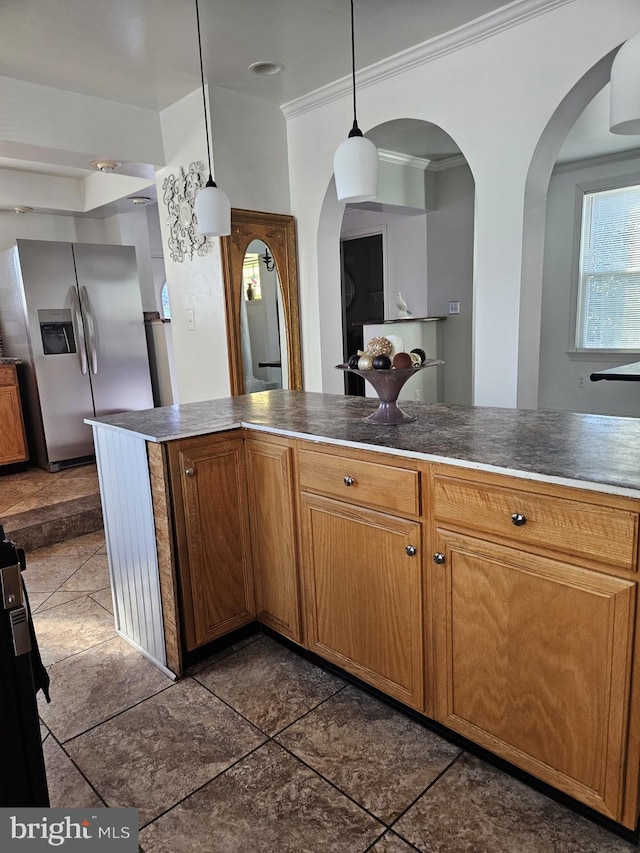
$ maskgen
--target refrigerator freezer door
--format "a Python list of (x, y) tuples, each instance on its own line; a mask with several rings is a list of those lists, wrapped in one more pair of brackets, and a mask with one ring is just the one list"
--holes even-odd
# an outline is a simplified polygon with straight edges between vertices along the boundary
[[(35, 399), (30, 403), (37, 412), (38, 402), (43, 425), (47, 459), (37, 459), (45, 467), (64, 460), (87, 456), (93, 453), (92, 431), (83, 421), (94, 412), (89, 375), (82, 375), (83, 352), (81, 348), (82, 326), (76, 306), (77, 300), (76, 277), (71, 244), (59, 242), (18, 240), (18, 249), (27, 313), (32, 361), (28, 368), (32, 373), (31, 380)], [(51, 318), (50, 314), (38, 314), (55, 310), (64, 312), (64, 320), (68, 315), (74, 322), (75, 352), (62, 352), (45, 355), (40, 317)]]
[(82, 307), (95, 409), (95, 414), (99, 416), (122, 411), (143, 409), (153, 407), (148, 355), (135, 251), (133, 247), (74, 244), (73, 249)]

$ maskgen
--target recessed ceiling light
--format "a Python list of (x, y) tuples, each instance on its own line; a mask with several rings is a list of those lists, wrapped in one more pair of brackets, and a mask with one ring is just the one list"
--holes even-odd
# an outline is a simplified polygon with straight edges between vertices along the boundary
[(113, 171), (121, 165), (121, 163), (111, 160), (94, 160), (89, 164), (93, 167), (104, 173), (108, 173)]
[(140, 196), (136, 196), (132, 197), (128, 197), (128, 200), (133, 204), (137, 206), (142, 206), (147, 204), (152, 200), (148, 197)]
[(20, 206), (16, 205), (8, 208), (8, 210), (17, 214), (26, 214), (32, 212), (34, 208), (27, 206)]
[(285, 66), (281, 63), (273, 61), (259, 61), (249, 65), (249, 71), (260, 76), (272, 76), (277, 74), (284, 70)]

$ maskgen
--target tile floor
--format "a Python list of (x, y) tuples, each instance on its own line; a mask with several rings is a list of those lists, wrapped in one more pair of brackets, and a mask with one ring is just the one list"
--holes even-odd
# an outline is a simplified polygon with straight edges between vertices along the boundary
[[(51, 705), (39, 698), (44, 752), (52, 806), (134, 806), (140, 810), (140, 848), (147, 853), (306, 853), (365, 853), (406, 853), (417, 850), (426, 853), (631, 853), (639, 848), (579, 816), (451, 744), (376, 699), (315, 666), (268, 637), (259, 634), (193, 668), (187, 678), (174, 683), (115, 634), (103, 533), (92, 533), (28, 553), (25, 577), (42, 655), (51, 675)], [(37, 471), (0, 479), (0, 514), (50, 503), (55, 496), (89, 488), (95, 471), (85, 467), (53, 475)]]
[(306, 661), (270, 638), (259, 634), (193, 668), (187, 678), (174, 683), (117, 636), (113, 628), (107, 564), (103, 536), (95, 533), (28, 553), (26, 578), (42, 655), (50, 671), (52, 703), (39, 702), (52, 806), (134, 806), (140, 810), (140, 845), (145, 853), (236, 853), (328, 853), (332, 851), (390, 853), (593, 853), (631, 853), (635, 847), (459, 749), (383, 703)]

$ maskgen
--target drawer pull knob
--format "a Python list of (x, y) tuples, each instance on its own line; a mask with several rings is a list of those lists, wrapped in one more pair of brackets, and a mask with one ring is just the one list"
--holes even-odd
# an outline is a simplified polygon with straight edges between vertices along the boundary
[(189, 467), (185, 469), (185, 475), (188, 477), (193, 477), (195, 473), (194, 468), (190, 467)]
[(521, 526), (525, 525), (527, 520), (525, 516), (519, 513), (513, 513), (511, 517), (512, 523), (516, 526)]
[(445, 560), (445, 555), (442, 553), (438, 552), (433, 555), (433, 559), (435, 563), (440, 565), (444, 564)]
[(345, 486), (349, 487), (355, 484), (355, 479), (349, 476), (345, 476), (344, 478), (344, 482)]
[(405, 548), (405, 553), (409, 556), (415, 556), (417, 552), (417, 548), (415, 546), (411, 545), (407, 545)]

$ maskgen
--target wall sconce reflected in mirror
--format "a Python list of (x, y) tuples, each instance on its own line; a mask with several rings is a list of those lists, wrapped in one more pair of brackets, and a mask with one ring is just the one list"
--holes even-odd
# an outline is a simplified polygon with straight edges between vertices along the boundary
[(269, 251), (268, 247), (265, 247), (265, 253), (260, 257), (263, 261), (268, 272), (272, 272), (275, 267), (275, 262)]

